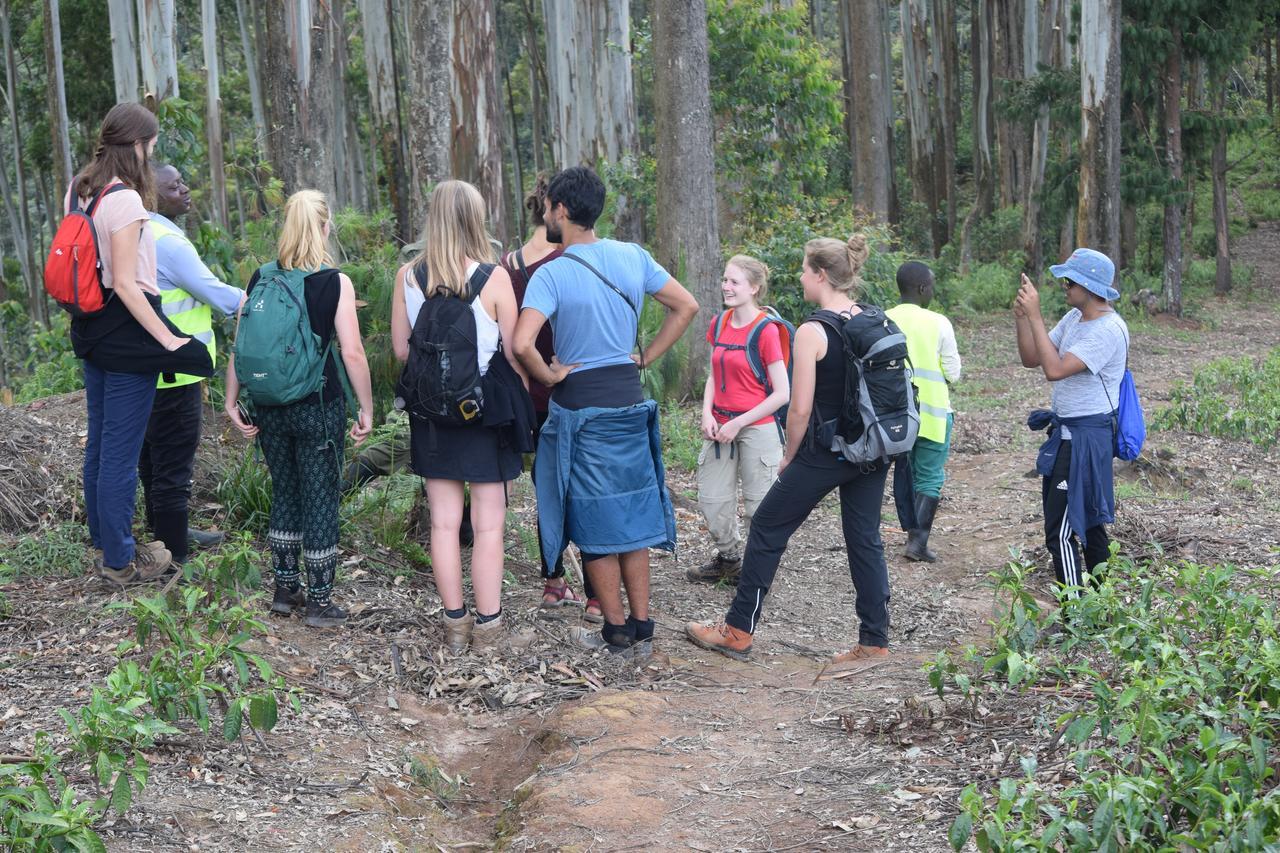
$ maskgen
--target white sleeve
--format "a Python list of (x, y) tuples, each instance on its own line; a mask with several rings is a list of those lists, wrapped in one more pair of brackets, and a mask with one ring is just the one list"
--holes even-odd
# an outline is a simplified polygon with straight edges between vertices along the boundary
[(949, 383), (957, 383), (961, 377), (961, 360), (959, 354), (953, 326), (948, 319), (943, 316), (940, 320), (939, 352), (943, 373)]

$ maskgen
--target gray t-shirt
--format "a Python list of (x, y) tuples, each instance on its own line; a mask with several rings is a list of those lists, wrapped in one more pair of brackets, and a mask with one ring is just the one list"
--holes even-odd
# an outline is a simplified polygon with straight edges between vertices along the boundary
[[(1070, 352), (1084, 363), (1087, 370), (1052, 383), (1052, 407), (1059, 417), (1078, 417), (1110, 412), (1115, 408), (1127, 360), (1129, 337), (1127, 326), (1118, 313), (1111, 311), (1091, 321), (1083, 321), (1081, 312), (1073, 307), (1048, 334), (1061, 357)], [(1070, 431), (1064, 427), (1061, 434), (1064, 439), (1070, 439)]]

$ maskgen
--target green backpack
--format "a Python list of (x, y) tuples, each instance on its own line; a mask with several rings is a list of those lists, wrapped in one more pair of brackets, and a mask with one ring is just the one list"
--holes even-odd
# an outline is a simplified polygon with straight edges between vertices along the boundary
[(320, 390), (324, 383), (324, 366), (332, 351), (332, 341), (322, 349), (319, 336), (312, 329), (304, 295), (305, 277), (315, 271), (279, 268), (274, 261), (259, 268), (259, 278), (240, 313), (238, 332), (233, 348), (237, 380), (254, 406), (281, 406), (299, 401)]

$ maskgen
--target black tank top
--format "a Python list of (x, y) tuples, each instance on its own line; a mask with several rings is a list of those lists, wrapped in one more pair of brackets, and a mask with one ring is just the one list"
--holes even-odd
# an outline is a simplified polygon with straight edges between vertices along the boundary
[(837, 417), (843, 404), (845, 387), (845, 371), (842, 335), (825, 323), (815, 320), (816, 325), (824, 332), (827, 338), (827, 352), (816, 364), (814, 403), (814, 419), (820, 423)]

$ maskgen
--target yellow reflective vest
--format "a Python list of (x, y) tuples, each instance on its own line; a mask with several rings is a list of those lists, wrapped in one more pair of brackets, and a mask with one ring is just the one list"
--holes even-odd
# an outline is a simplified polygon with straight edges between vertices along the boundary
[[(212, 362), (216, 365), (216, 347), (212, 322), (212, 311), (210, 307), (182, 289), (174, 287), (160, 292), (162, 312), (180, 331), (206, 345)], [(152, 218), (150, 225), (157, 244), (164, 238), (190, 242), (183, 232)], [(173, 382), (166, 382), (163, 373), (158, 382), (158, 388), (168, 388), (184, 386), (202, 381), (202, 377), (184, 374), (175, 374)]]
[(947, 418), (951, 411), (947, 382), (942, 369), (940, 353), (941, 325), (942, 315), (910, 303), (902, 303), (886, 312), (906, 337), (920, 412), (920, 424), (919, 437), (939, 443), (946, 442)]

